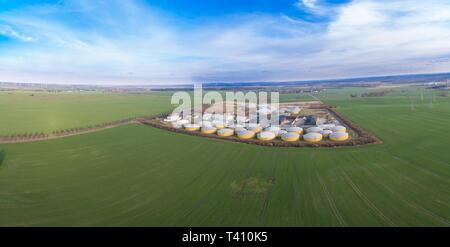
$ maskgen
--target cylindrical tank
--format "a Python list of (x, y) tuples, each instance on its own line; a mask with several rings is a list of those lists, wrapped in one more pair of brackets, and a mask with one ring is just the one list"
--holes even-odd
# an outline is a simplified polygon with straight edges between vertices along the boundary
[(257, 138), (260, 140), (267, 141), (272, 140), (276, 138), (276, 134), (274, 132), (268, 131), (265, 131), (258, 133)]
[(309, 133), (320, 133), (322, 130), (322, 128), (318, 127), (311, 127), (307, 129), (306, 132)]
[(223, 137), (228, 137), (233, 135), (234, 134), (234, 130), (233, 129), (225, 128), (224, 129), (220, 129), (217, 131), (217, 135)]
[(286, 133), (281, 135), (281, 139), (284, 141), (291, 142), (298, 141), (300, 137), (300, 134), (293, 132), (288, 132)]
[(336, 126), (332, 128), (332, 131), (335, 132), (346, 132), (346, 127), (342, 126)]
[(262, 127), (261, 126), (257, 126), (251, 125), (252, 126), (249, 126), (246, 128), (250, 131), (255, 132), (253, 133), (258, 133), (262, 131)]
[(309, 133), (304, 135), (303, 138), (306, 142), (318, 142), (322, 140), (322, 135), (318, 133), (316, 133), (312, 132), (314, 133)]
[(188, 124), (184, 125), (185, 130), (188, 131), (198, 131), (200, 129), (200, 125), (196, 124)]
[(237, 132), (237, 134), (238, 138), (243, 139), (250, 139), (254, 137), (255, 136), (255, 132), (246, 130), (242, 131)]
[(201, 128), (201, 133), (206, 134), (212, 134), (216, 132), (218, 130), (214, 127), (210, 126), (206, 126)]
[(286, 131), (289, 132), (293, 132), (298, 134), (302, 134), (303, 133), (303, 129), (300, 127), (290, 127), (286, 128)]
[(349, 138), (349, 134), (345, 132), (334, 132), (329, 136), (330, 140), (335, 141), (344, 141), (348, 139)]

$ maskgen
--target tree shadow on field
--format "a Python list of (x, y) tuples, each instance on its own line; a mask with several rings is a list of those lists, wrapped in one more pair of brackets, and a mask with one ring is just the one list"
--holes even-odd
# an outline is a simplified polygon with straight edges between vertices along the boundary
[(0, 150), (0, 167), (3, 163), (4, 159), (6, 155), (7, 154), (3, 151), (5, 150)]

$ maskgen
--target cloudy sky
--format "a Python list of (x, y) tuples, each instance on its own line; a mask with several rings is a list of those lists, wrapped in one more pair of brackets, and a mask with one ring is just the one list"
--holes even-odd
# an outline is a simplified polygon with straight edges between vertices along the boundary
[(285, 81), (418, 73), (450, 72), (450, 0), (242, 0), (238, 1), (222, 0), (61, 0), (0, 0), (0, 81), (40, 82), (51, 83), (151, 84), (203, 82), (261, 81)]

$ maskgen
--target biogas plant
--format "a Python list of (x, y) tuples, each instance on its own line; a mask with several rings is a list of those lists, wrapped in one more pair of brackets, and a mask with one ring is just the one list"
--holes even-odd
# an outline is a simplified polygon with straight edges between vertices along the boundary
[[(358, 130), (354, 130), (352, 124), (326, 105), (319, 101), (280, 103), (275, 107), (269, 104), (248, 104), (244, 105), (225, 101), (202, 107), (201, 114), (194, 114), (193, 108), (185, 110), (181, 113), (172, 113), (159, 116), (147, 121), (150, 125), (165, 129), (188, 134), (212, 138), (217, 138), (241, 142), (271, 146), (308, 146), (308, 144), (317, 144), (313, 146), (340, 146), (346, 144), (351, 145), (366, 144), (362, 143), (351, 144), (351, 140), (357, 140), (360, 136)], [(228, 113), (223, 109), (234, 109), (233, 113)], [(235, 112), (245, 113), (240, 115)]]

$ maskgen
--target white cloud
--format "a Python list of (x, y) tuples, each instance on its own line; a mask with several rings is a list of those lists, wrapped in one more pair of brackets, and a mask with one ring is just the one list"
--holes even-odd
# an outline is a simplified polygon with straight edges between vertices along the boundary
[[(448, 70), (450, 53), (450, 3), (444, 0), (417, 1), (395, 0), (382, 1), (374, 0), (359, 0), (331, 10), (336, 16), (328, 23), (311, 23), (287, 16), (251, 15), (233, 17), (200, 25), (188, 23), (174, 23), (172, 19), (132, 1), (109, 1), (105, 7), (102, 2), (80, 1), (69, 1), (70, 5), (44, 7), (0, 14), (0, 21), (18, 28), (28, 35), (16, 32), (16, 38), (25, 41), (27, 37), (35, 41), (32, 46), (20, 45), (0, 50), (1, 81), (10, 80), (60, 82), (101, 82), (140, 83), (189, 82), (198, 80), (217, 81), (265, 81), (313, 79), (406, 73), (439, 72)], [(61, 12), (65, 15), (71, 14), (80, 15), (92, 25), (83, 28), (60, 21), (52, 16)], [(303, 5), (323, 9), (323, 3), (314, 1), (303, 1)], [(9, 36), (15, 35), (9, 30)]]
[(301, 5), (302, 4), (308, 8), (315, 8), (317, 3), (317, 0), (299, 0), (301, 1)]
[(25, 42), (30, 42), (35, 41), (35, 38), (32, 37), (21, 33), (20, 32), (15, 30), (11, 27), (6, 25), (0, 25), (0, 35), (2, 35)]

